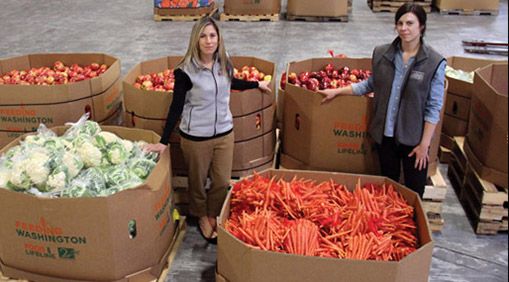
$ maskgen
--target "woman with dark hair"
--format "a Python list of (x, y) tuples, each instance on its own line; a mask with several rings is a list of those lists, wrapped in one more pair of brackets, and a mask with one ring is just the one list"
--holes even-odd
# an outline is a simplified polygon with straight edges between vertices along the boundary
[(373, 74), (368, 80), (342, 88), (322, 90), (319, 92), (324, 96), (323, 103), (329, 102), (338, 95), (363, 95), (374, 91), (374, 115), (369, 128), (369, 133), (376, 143), (379, 154), (382, 175), (386, 176), (396, 181), (400, 179), (400, 168), (403, 167), (405, 185), (419, 194), (422, 198), (426, 182), (429, 157), (428, 152), (436, 125), (439, 121), (443, 101), (446, 60), (438, 53), (423, 41), (426, 28), (426, 14), (423, 8), (419, 5), (408, 3), (401, 6), (395, 14), (395, 26), (398, 36), (392, 43), (378, 46), (374, 49), (372, 59), (372, 70)]
[[(174, 70), (175, 84), (172, 103), (170, 107), (166, 124), (160, 143), (147, 145), (145, 149), (151, 151), (161, 152), (165, 150), (169, 141), (169, 137), (180, 117), (180, 123), (181, 147), (188, 170), (188, 189), (190, 204), (189, 212), (199, 219), (199, 232), (208, 242), (215, 243), (217, 239), (216, 226), (216, 218), (219, 214), (227, 193), (227, 189), (230, 183), (233, 158), (234, 141), (233, 122), (232, 115), (229, 107), (230, 89), (243, 90), (257, 88), (270, 92), (267, 81), (253, 82), (240, 80), (233, 77), (233, 67), (225, 49), (222, 35), (216, 22), (211, 17), (203, 17), (193, 27), (187, 52), (182, 60)], [(204, 190), (208, 175), (211, 180), (210, 190)]]

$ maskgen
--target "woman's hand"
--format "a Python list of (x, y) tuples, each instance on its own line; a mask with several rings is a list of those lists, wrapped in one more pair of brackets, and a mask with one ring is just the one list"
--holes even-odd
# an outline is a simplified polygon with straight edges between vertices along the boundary
[(324, 97), (321, 102), (323, 104), (327, 103), (331, 101), (336, 97), (338, 93), (338, 89), (325, 89), (323, 90), (319, 90), (318, 93), (323, 95)]
[(407, 157), (411, 157), (415, 155), (416, 158), (414, 167), (418, 169), (419, 171), (425, 168), (428, 162), (429, 158), (428, 154), (429, 146), (424, 145), (422, 144), (418, 144)]
[(273, 92), (272, 91), (269, 87), (269, 85), (270, 81), (259, 81), (258, 84), (258, 88), (264, 92), (269, 93)]
[(144, 151), (152, 152), (156, 152), (160, 154), (164, 153), (163, 152), (168, 146), (161, 143), (156, 143), (158, 144), (146, 144), (143, 148)]

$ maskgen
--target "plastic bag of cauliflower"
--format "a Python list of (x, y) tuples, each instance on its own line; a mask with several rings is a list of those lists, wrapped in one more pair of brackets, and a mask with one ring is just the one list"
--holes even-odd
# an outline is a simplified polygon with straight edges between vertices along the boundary
[(58, 136), (52, 131), (41, 124), (37, 130), (37, 134), (28, 136), (17, 146), (13, 147), (0, 157), (0, 187), (16, 191), (33, 194), (40, 197), (93, 197), (108, 196), (120, 191), (138, 186), (147, 178), (157, 163), (158, 154), (150, 152), (144, 152), (142, 148), (146, 143), (142, 141), (132, 142), (121, 138), (113, 133), (101, 130), (100, 126), (96, 122), (88, 120), (88, 115), (84, 115), (75, 123), (70, 123), (70, 127), (62, 136)]

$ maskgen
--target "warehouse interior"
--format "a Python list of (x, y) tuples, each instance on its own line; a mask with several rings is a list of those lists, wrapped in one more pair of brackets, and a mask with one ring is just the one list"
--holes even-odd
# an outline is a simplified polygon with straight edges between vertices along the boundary
[[(39, 53), (104, 53), (118, 58), (121, 64), (121, 79), (139, 62), (169, 56), (182, 56), (187, 49), (193, 21), (154, 21), (153, 0), (116, 0), (104, 1), (90, 0), (72, 1), (58, 0), (42, 1), (20, 0), (2, 0), (0, 12), (0, 59)], [(310, 21), (289, 21), (285, 19), (287, 0), (282, 0), (280, 17), (278, 21), (245, 22), (241, 21), (218, 21), (223, 33), (226, 48), (230, 56), (252, 56), (275, 63), (276, 84), (289, 63), (312, 58), (330, 58), (329, 50), (353, 58), (370, 58), (375, 46), (391, 42), (397, 35), (394, 26), (394, 13), (386, 12), (374, 13), (364, 0), (353, 0), (347, 21), (314, 22)], [(434, 242), (429, 281), (508, 281), (508, 231), (489, 235), (479, 235), (475, 233), (455, 192), (448, 177), (448, 165), (442, 162), (437, 168), (448, 186), (442, 209), (443, 227), (440, 232), (432, 232)], [(429, 13), (425, 41), (446, 58), (454, 56), (494, 60), (507, 60), (507, 55), (470, 53), (464, 51), (462, 40), (481, 40), (489, 42), (508, 42), (508, 0), (500, 0), (498, 13), (494, 15), (456, 15), (442, 14), (435, 10)], [(217, 246), (204, 241), (198, 232), (196, 221), (188, 220), (183, 239), (161, 281), (216, 281)], [(224, 1), (220, 0), (216, 2), (221, 14)], [(121, 116), (116, 122), (122, 123)]]

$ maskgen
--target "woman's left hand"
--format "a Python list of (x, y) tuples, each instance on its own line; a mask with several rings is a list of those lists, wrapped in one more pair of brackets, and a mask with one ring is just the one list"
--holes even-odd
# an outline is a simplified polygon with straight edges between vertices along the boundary
[(416, 158), (414, 167), (418, 169), (419, 171), (425, 168), (429, 159), (428, 152), (429, 146), (424, 145), (422, 144), (418, 144), (407, 157), (411, 157), (415, 155)]
[(258, 85), (259, 83), (258, 88), (264, 92), (271, 93), (272, 91), (269, 87), (269, 85), (270, 81), (260, 81), (259, 80)]

